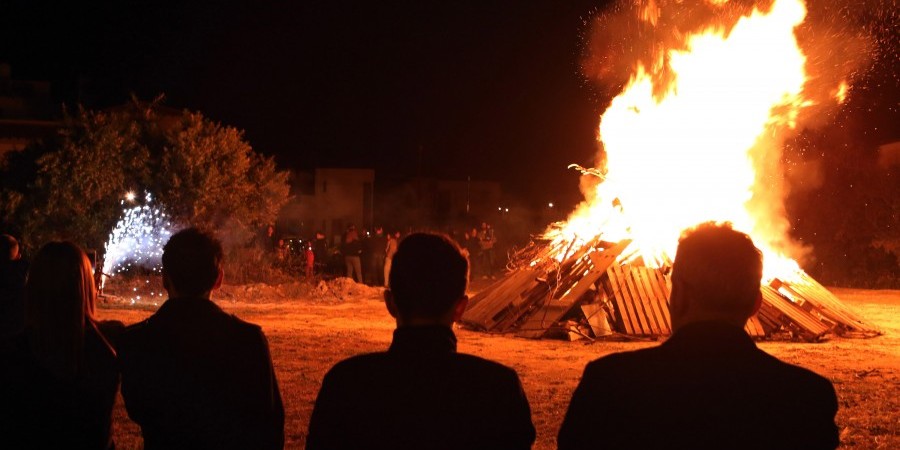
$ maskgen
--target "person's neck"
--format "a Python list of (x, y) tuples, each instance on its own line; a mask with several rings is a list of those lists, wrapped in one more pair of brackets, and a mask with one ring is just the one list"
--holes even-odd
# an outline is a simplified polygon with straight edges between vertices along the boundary
[(740, 328), (743, 328), (748, 318), (741, 318), (725, 314), (710, 312), (699, 312), (697, 313), (693, 313), (677, 320), (673, 317), (673, 333), (687, 326), (703, 322), (709, 322), (723, 324)]

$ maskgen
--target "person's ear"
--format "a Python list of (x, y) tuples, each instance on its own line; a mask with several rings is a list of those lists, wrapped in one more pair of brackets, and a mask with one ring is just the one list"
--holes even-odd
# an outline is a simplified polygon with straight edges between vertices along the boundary
[(464, 295), (455, 303), (453, 313), (453, 322), (459, 322), (462, 318), (467, 308), (469, 299), (468, 295)]
[(220, 268), (219, 267), (216, 280), (211, 290), (215, 290), (220, 288), (223, 282), (224, 278), (224, 270)]
[(398, 313), (396, 305), (394, 299), (394, 297), (390, 289), (385, 289), (383, 295), (386, 307), (391, 316), (398, 319)]

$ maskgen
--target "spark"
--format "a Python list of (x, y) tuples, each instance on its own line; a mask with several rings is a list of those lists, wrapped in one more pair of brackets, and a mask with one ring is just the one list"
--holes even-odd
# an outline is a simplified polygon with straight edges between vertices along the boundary
[[(161, 275), (161, 260), (163, 247), (172, 234), (173, 224), (164, 209), (158, 205), (152, 205), (152, 196), (147, 192), (144, 204), (124, 208), (120, 219), (110, 233), (107, 241), (104, 246), (105, 251), (103, 267), (102, 286), (108, 277), (127, 273), (140, 268), (148, 271), (153, 275)], [(136, 296), (131, 298), (132, 303), (141, 298), (138, 288), (134, 287), (131, 292)], [(132, 191), (125, 196), (132, 202), (136, 197)], [(150, 280), (146, 279), (144, 285), (149, 288)]]

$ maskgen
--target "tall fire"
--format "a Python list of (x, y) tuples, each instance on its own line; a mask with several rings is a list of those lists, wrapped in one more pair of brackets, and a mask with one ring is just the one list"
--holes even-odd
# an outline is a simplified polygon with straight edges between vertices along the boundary
[[(802, 271), (791, 256), (800, 248), (787, 238), (788, 222), (784, 215), (781, 158), (783, 139), (797, 126), (803, 110), (823, 100), (805, 96), (807, 60), (794, 33), (808, 14), (802, 0), (775, 0), (730, 20), (714, 21), (667, 46), (656, 46), (648, 58), (639, 58), (628, 83), (601, 116), (598, 136), (604, 150), (600, 169), (581, 169), (591, 179), (585, 200), (565, 223), (557, 224), (545, 233), (545, 241), (518, 254), (511, 274), (475, 298), (464, 320), (472, 327), (494, 331), (518, 331), (522, 336), (539, 337), (560, 329), (596, 336), (607, 334), (664, 335), (671, 332), (667, 309), (668, 284), (667, 275), (679, 235), (685, 229), (707, 221), (731, 222), (736, 229), (749, 233), (764, 253), (764, 307), (747, 325), (754, 336), (817, 340), (831, 333), (871, 336), (878, 333)], [(664, 14), (666, 4), (650, 0), (633, 8), (642, 26), (656, 27), (674, 19)], [(704, 11), (722, 10), (721, 17), (728, 17), (728, 0), (707, 0)], [(842, 102), (847, 90), (846, 80), (836, 82), (829, 102)]]

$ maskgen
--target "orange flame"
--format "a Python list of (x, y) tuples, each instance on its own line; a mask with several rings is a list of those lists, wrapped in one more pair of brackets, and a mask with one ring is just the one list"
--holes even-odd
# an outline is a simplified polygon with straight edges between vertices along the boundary
[[(786, 229), (780, 190), (781, 173), (771, 173), (771, 155), (781, 156), (780, 132), (794, 127), (801, 109), (811, 104), (801, 96), (807, 77), (804, 68), (806, 60), (793, 31), (806, 17), (806, 8), (802, 0), (776, 0), (767, 14), (757, 10), (739, 20), (732, 29), (713, 26), (688, 38), (685, 49), (669, 50), (666, 55), (674, 78), (663, 90), (653, 84), (660, 67), (638, 67), (628, 86), (615, 98), (600, 120), (599, 135), (606, 153), (605, 177), (562, 228), (548, 233), (554, 240), (586, 240), (601, 233), (608, 242), (630, 237), (646, 263), (654, 265), (673, 257), (680, 231), (706, 221), (727, 221), (750, 235), (765, 254), (766, 278), (790, 279), (800, 268), (793, 260), (783, 255)], [(642, 11), (642, 20), (652, 21), (655, 5)]]

